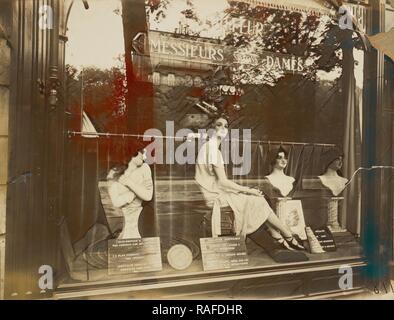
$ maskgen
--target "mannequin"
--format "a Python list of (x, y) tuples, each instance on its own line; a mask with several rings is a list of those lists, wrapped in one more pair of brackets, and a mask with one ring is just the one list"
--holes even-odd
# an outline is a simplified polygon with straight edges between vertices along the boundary
[(339, 200), (344, 199), (340, 195), (346, 187), (348, 180), (340, 175), (340, 170), (343, 164), (343, 152), (337, 148), (332, 148), (323, 153), (322, 155), (325, 166), (324, 174), (318, 176), (322, 184), (325, 188), (329, 190), (333, 197), (328, 198), (327, 206), (328, 220), (327, 224), (332, 232), (339, 232), (344, 231), (339, 224), (338, 219), (338, 212)]
[(345, 188), (348, 181), (348, 179), (340, 176), (337, 172), (342, 168), (343, 162), (343, 153), (336, 149), (331, 149), (326, 152), (323, 155), (325, 163), (327, 163), (326, 169), (323, 175), (318, 176), (323, 185), (330, 190), (333, 195), (336, 196), (340, 195)]
[[(293, 192), (295, 179), (292, 177), (285, 174), (284, 171), (287, 166), (288, 162), (288, 149), (282, 146), (281, 146), (270, 151), (269, 155), (269, 159), (270, 163), (272, 169), (270, 174), (265, 177), (267, 181), (264, 188), (264, 192), (268, 197), (272, 206), (278, 216), (281, 205), (287, 200), (291, 200), (291, 196)], [(285, 243), (282, 238), (284, 238), (277, 231), (272, 228), (267, 228), (272, 237), (279, 243), (285, 246)]]
[(273, 167), (272, 172), (268, 175), (266, 177), (270, 183), (279, 193), (280, 197), (287, 197), (293, 189), (295, 180), (294, 178), (289, 176), (285, 175), (284, 170), (286, 168), (288, 161), (288, 152), (281, 146), (277, 149), (271, 154), (271, 166)]
[(153, 182), (150, 167), (144, 162), (146, 158), (145, 149), (140, 149), (132, 156), (125, 171), (118, 178), (112, 177), (112, 182), (109, 188), (109, 193), (111, 200), (114, 205), (122, 210), (124, 218), (124, 227), (118, 239), (141, 238), (139, 230), (139, 221), (140, 215), (143, 209), (142, 204), (145, 201), (151, 201), (153, 194)]
[[(265, 249), (276, 261), (280, 260), (285, 261), (304, 261), (308, 260), (307, 256), (301, 252), (294, 252), (281, 249), (285, 246), (294, 250), (306, 250), (292, 234), (290, 229), (281, 221), (277, 217), (260, 190), (240, 185), (227, 178), (225, 170), (223, 157), (219, 147), (222, 141), (228, 135), (228, 121), (225, 117), (219, 116), (212, 122), (214, 129), (213, 134), (208, 141), (201, 146), (197, 158), (195, 179), (205, 200), (207, 205), (212, 209), (211, 223), (212, 235), (214, 237), (221, 234), (221, 212), (228, 209), (234, 213), (234, 227), (236, 235), (248, 236), (256, 243)], [(280, 235), (282, 242), (273, 242), (265, 229), (268, 225)]]

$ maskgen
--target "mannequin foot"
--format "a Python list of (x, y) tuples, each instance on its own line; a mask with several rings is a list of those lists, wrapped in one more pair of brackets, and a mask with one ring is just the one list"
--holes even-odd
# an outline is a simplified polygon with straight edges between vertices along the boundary
[(293, 237), (286, 237), (284, 238), (286, 243), (292, 248), (296, 250), (306, 250), (303, 245), (300, 244), (295, 237), (291, 236)]
[(283, 238), (275, 238), (273, 237), (274, 240), (284, 249), (293, 251), (296, 250), (291, 247), (289, 245), (285, 239)]

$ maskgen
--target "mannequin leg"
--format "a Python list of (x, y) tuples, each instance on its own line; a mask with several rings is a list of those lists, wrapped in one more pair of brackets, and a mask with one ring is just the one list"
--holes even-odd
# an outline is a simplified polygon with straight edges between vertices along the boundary
[(276, 242), (267, 230), (267, 226), (263, 224), (253, 233), (248, 235), (248, 237), (265, 250), (265, 251), (274, 261), (282, 263), (293, 262), (307, 261), (310, 259), (302, 252), (298, 251), (294, 251), (283, 249), (280, 244)]
[(288, 238), (288, 237), (292, 237), (292, 233), (290, 229), (273, 213), (271, 213), (268, 217), (267, 222), (271, 225), (277, 230), (285, 237)]
[(269, 225), (268, 224), (267, 229), (268, 233), (275, 239), (279, 239), (283, 238), (281, 234), (271, 226)]

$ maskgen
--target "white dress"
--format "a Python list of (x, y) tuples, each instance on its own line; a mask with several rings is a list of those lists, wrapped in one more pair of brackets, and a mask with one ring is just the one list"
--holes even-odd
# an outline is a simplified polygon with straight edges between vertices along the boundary
[(216, 140), (211, 140), (203, 144), (198, 154), (197, 161), (195, 179), (199, 186), (208, 206), (212, 207), (212, 236), (215, 237), (221, 234), (220, 207), (230, 206), (233, 210), (235, 219), (234, 224), (234, 228), (237, 235), (245, 236), (257, 230), (267, 219), (272, 210), (268, 203), (263, 196), (257, 196), (244, 194), (220, 188), (214, 171), (214, 167), (224, 167), (224, 161), (221, 153), (218, 147)]

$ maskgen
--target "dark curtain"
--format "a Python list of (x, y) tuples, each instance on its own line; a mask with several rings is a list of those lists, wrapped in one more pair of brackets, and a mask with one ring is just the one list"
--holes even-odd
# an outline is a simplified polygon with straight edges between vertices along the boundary
[[(295, 178), (297, 182), (296, 183), (295, 188), (301, 188), (301, 177), (310, 177), (319, 175), (323, 173), (322, 171), (324, 166), (321, 162), (321, 155), (326, 149), (331, 147), (329, 145), (321, 144), (293, 144), (285, 142), (281, 144), (289, 149), (289, 160), (287, 168), (285, 169), (285, 173)], [(248, 176), (249, 178), (260, 179), (269, 174), (271, 170), (268, 158), (270, 151), (279, 147), (280, 143), (259, 142), (257, 143), (252, 143), (252, 166), (250, 174)]]
[[(361, 144), (360, 109), (362, 102), (362, 90), (356, 87), (354, 49), (351, 31), (345, 29), (343, 36), (343, 40), (341, 44), (343, 55), (342, 85), (344, 96), (344, 114), (345, 124), (343, 140), (343, 149), (345, 156), (343, 169), (344, 177), (349, 179), (352, 175), (361, 165), (360, 148)], [(361, 177), (359, 174), (347, 187), (344, 192), (344, 198), (340, 218), (341, 225), (350, 231), (355, 234), (360, 234), (361, 206)]]

